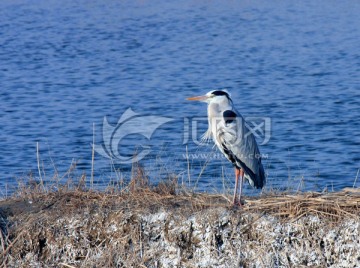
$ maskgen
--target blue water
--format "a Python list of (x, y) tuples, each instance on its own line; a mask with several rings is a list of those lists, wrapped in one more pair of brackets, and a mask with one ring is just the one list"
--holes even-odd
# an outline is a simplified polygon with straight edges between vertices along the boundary
[[(102, 144), (102, 128), (104, 116), (114, 128), (121, 116), (129, 107), (140, 115), (166, 117), (173, 120), (159, 127), (149, 141), (141, 135), (129, 135), (119, 145), (120, 151), (128, 156), (142, 150), (144, 146), (150, 146), (150, 154), (140, 161), (146, 169), (151, 181), (155, 183), (160, 178), (177, 175), (180, 183), (188, 184), (190, 166), (190, 184), (200, 191), (222, 191), (233, 184), (233, 172), (230, 164), (218, 155), (213, 146), (199, 146), (186, 137), (187, 125), (194, 121), (192, 117), (206, 116), (206, 104), (187, 102), (186, 97), (203, 94), (212, 89), (226, 88), (230, 91), (238, 110), (246, 117), (271, 118), (271, 139), (259, 148), (266, 157), (263, 161), (268, 177), (267, 187), (281, 189), (289, 187), (307, 190), (340, 189), (344, 187), (360, 186), (360, 178), (356, 180), (360, 164), (360, 48), (360, 1), (135, 1), (4, 1), (0, 2), (0, 184), (2, 193), (10, 191), (18, 182), (31, 176), (39, 180), (36, 152), (36, 142), (39, 146), (41, 178), (47, 181), (53, 180), (55, 175), (65, 179), (70, 176), (67, 171), (73, 162), (77, 165), (71, 176), (76, 177), (84, 173), (89, 177), (91, 172), (91, 146), (95, 124), (95, 144)], [(108, 185), (110, 181), (130, 178), (131, 164), (115, 163), (96, 152), (95, 157), (95, 183), (99, 188)], [(201, 120), (199, 133), (206, 130), (206, 124)], [(191, 159), (186, 161), (186, 148)]]

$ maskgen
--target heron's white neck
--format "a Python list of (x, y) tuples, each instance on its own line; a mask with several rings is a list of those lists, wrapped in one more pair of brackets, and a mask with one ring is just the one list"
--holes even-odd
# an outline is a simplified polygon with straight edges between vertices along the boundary
[[(222, 97), (224, 98), (219, 98), (215, 101), (211, 101), (208, 105), (208, 130), (204, 133), (203, 138), (205, 140), (209, 140), (212, 136), (214, 139), (214, 134), (212, 133), (216, 133), (216, 121), (221, 119), (224, 111), (233, 109), (233, 105), (231, 100), (230, 100), (226, 97)], [(215, 138), (214, 141), (215, 143)]]
[(226, 97), (221, 97), (223, 98), (219, 98), (215, 101), (213, 101), (208, 104), (208, 117), (211, 118), (215, 116), (218, 117), (218, 116), (222, 116), (222, 113), (227, 110), (232, 110), (233, 106), (232, 101), (230, 100)]

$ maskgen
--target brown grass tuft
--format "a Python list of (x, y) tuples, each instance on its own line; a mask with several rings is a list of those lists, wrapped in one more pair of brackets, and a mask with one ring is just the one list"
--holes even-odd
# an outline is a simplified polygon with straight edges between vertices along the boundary
[(304, 216), (313, 215), (333, 221), (337, 221), (346, 218), (351, 218), (356, 219), (359, 217), (360, 207), (360, 189), (351, 188), (347, 188), (342, 191), (329, 193), (320, 193), (314, 192), (302, 193), (290, 195), (285, 193), (283, 194), (265, 196), (248, 200), (244, 211), (257, 211), (257, 212), (270, 214), (279, 217), (287, 219), (295, 220)]

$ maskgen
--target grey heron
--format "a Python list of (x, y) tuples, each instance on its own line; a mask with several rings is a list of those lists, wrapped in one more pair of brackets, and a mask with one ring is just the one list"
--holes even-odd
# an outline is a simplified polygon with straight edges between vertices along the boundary
[[(233, 165), (235, 169), (235, 185), (233, 203), (241, 206), (241, 200), (244, 178), (248, 180), (251, 186), (258, 188), (262, 188), (265, 184), (266, 179), (259, 149), (253, 134), (247, 130), (244, 119), (239, 112), (235, 109), (229, 93), (225, 90), (213, 90), (202, 96), (188, 98), (187, 100), (207, 102), (208, 106), (207, 108), (208, 122), (208, 129), (204, 135), (205, 139), (212, 139), (219, 149)], [(239, 198), (237, 202), (237, 195), (239, 187)], [(239, 183), (240, 176), (240, 185)]]

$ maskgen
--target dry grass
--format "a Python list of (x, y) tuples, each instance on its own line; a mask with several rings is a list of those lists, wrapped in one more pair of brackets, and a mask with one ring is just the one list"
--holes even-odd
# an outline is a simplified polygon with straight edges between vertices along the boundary
[(353, 218), (357, 219), (359, 217), (360, 207), (360, 189), (354, 188), (347, 188), (342, 191), (329, 193), (319, 193), (313, 192), (294, 194), (290, 195), (285, 193), (276, 195), (272, 194), (258, 198), (248, 200), (248, 205), (244, 207), (244, 211), (257, 211), (260, 213), (265, 213), (280, 217), (287, 219), (295, 220), (304, 216), (313, 215), (333, 221), (337, 221), (347, 218)]
[[(249, 226), (264, 215), (270, 215), (278, 218), (283, 222), (293, 222), (310, 215), (316, 216), (329, 224), (347, 219), (359, 219), (360, 189), (346, 189), (340, 192), (332, 193), (269, 194), (258, 197), (247, 198), (244, 208), (233, 208), (229, 203), (230, 196), (221, 195), (192, 193), (179, 187), (176, 177), (151, 187), (147, 177), (139, 165), (129, 185), (119, 188), (113, 187), (104, 192), (88, 190), (84, 185), (86, 178), (82, 177), (77, 185), (57, 187), (56, 191), (45, 190), (42, 184), (33, 184), (19, 189), (15, 196), (0, 202), (1, 246), (0, 263), (2, 267), (38, 267), (40, 264), (47, 267), (158, 267), (156, 260), (161, 254), (161, 250), (151, 249), (151, 243), (156, 244), (158, 237), (151, 228), (146, 226), (150, 224), (141, 220), (139, 215), (151, 215), (164, 211), (168, 213), (170, 218), (179, 217), (186, 219), (195, 214), (203, 213), (203, 217), (210, 217), (214, 210), (219, 209), (230, 212), (234, 220), (249, 213), (259, 215), (245, 225)], [(176, 242), (182, 252), (191, 252), (198, 243), (191, 238), (191, 226), (187, 232), (179, 234), (171, 234), (165, 222), (162, 239)], [(179, 258), (180, 263), (184, 257)]]

